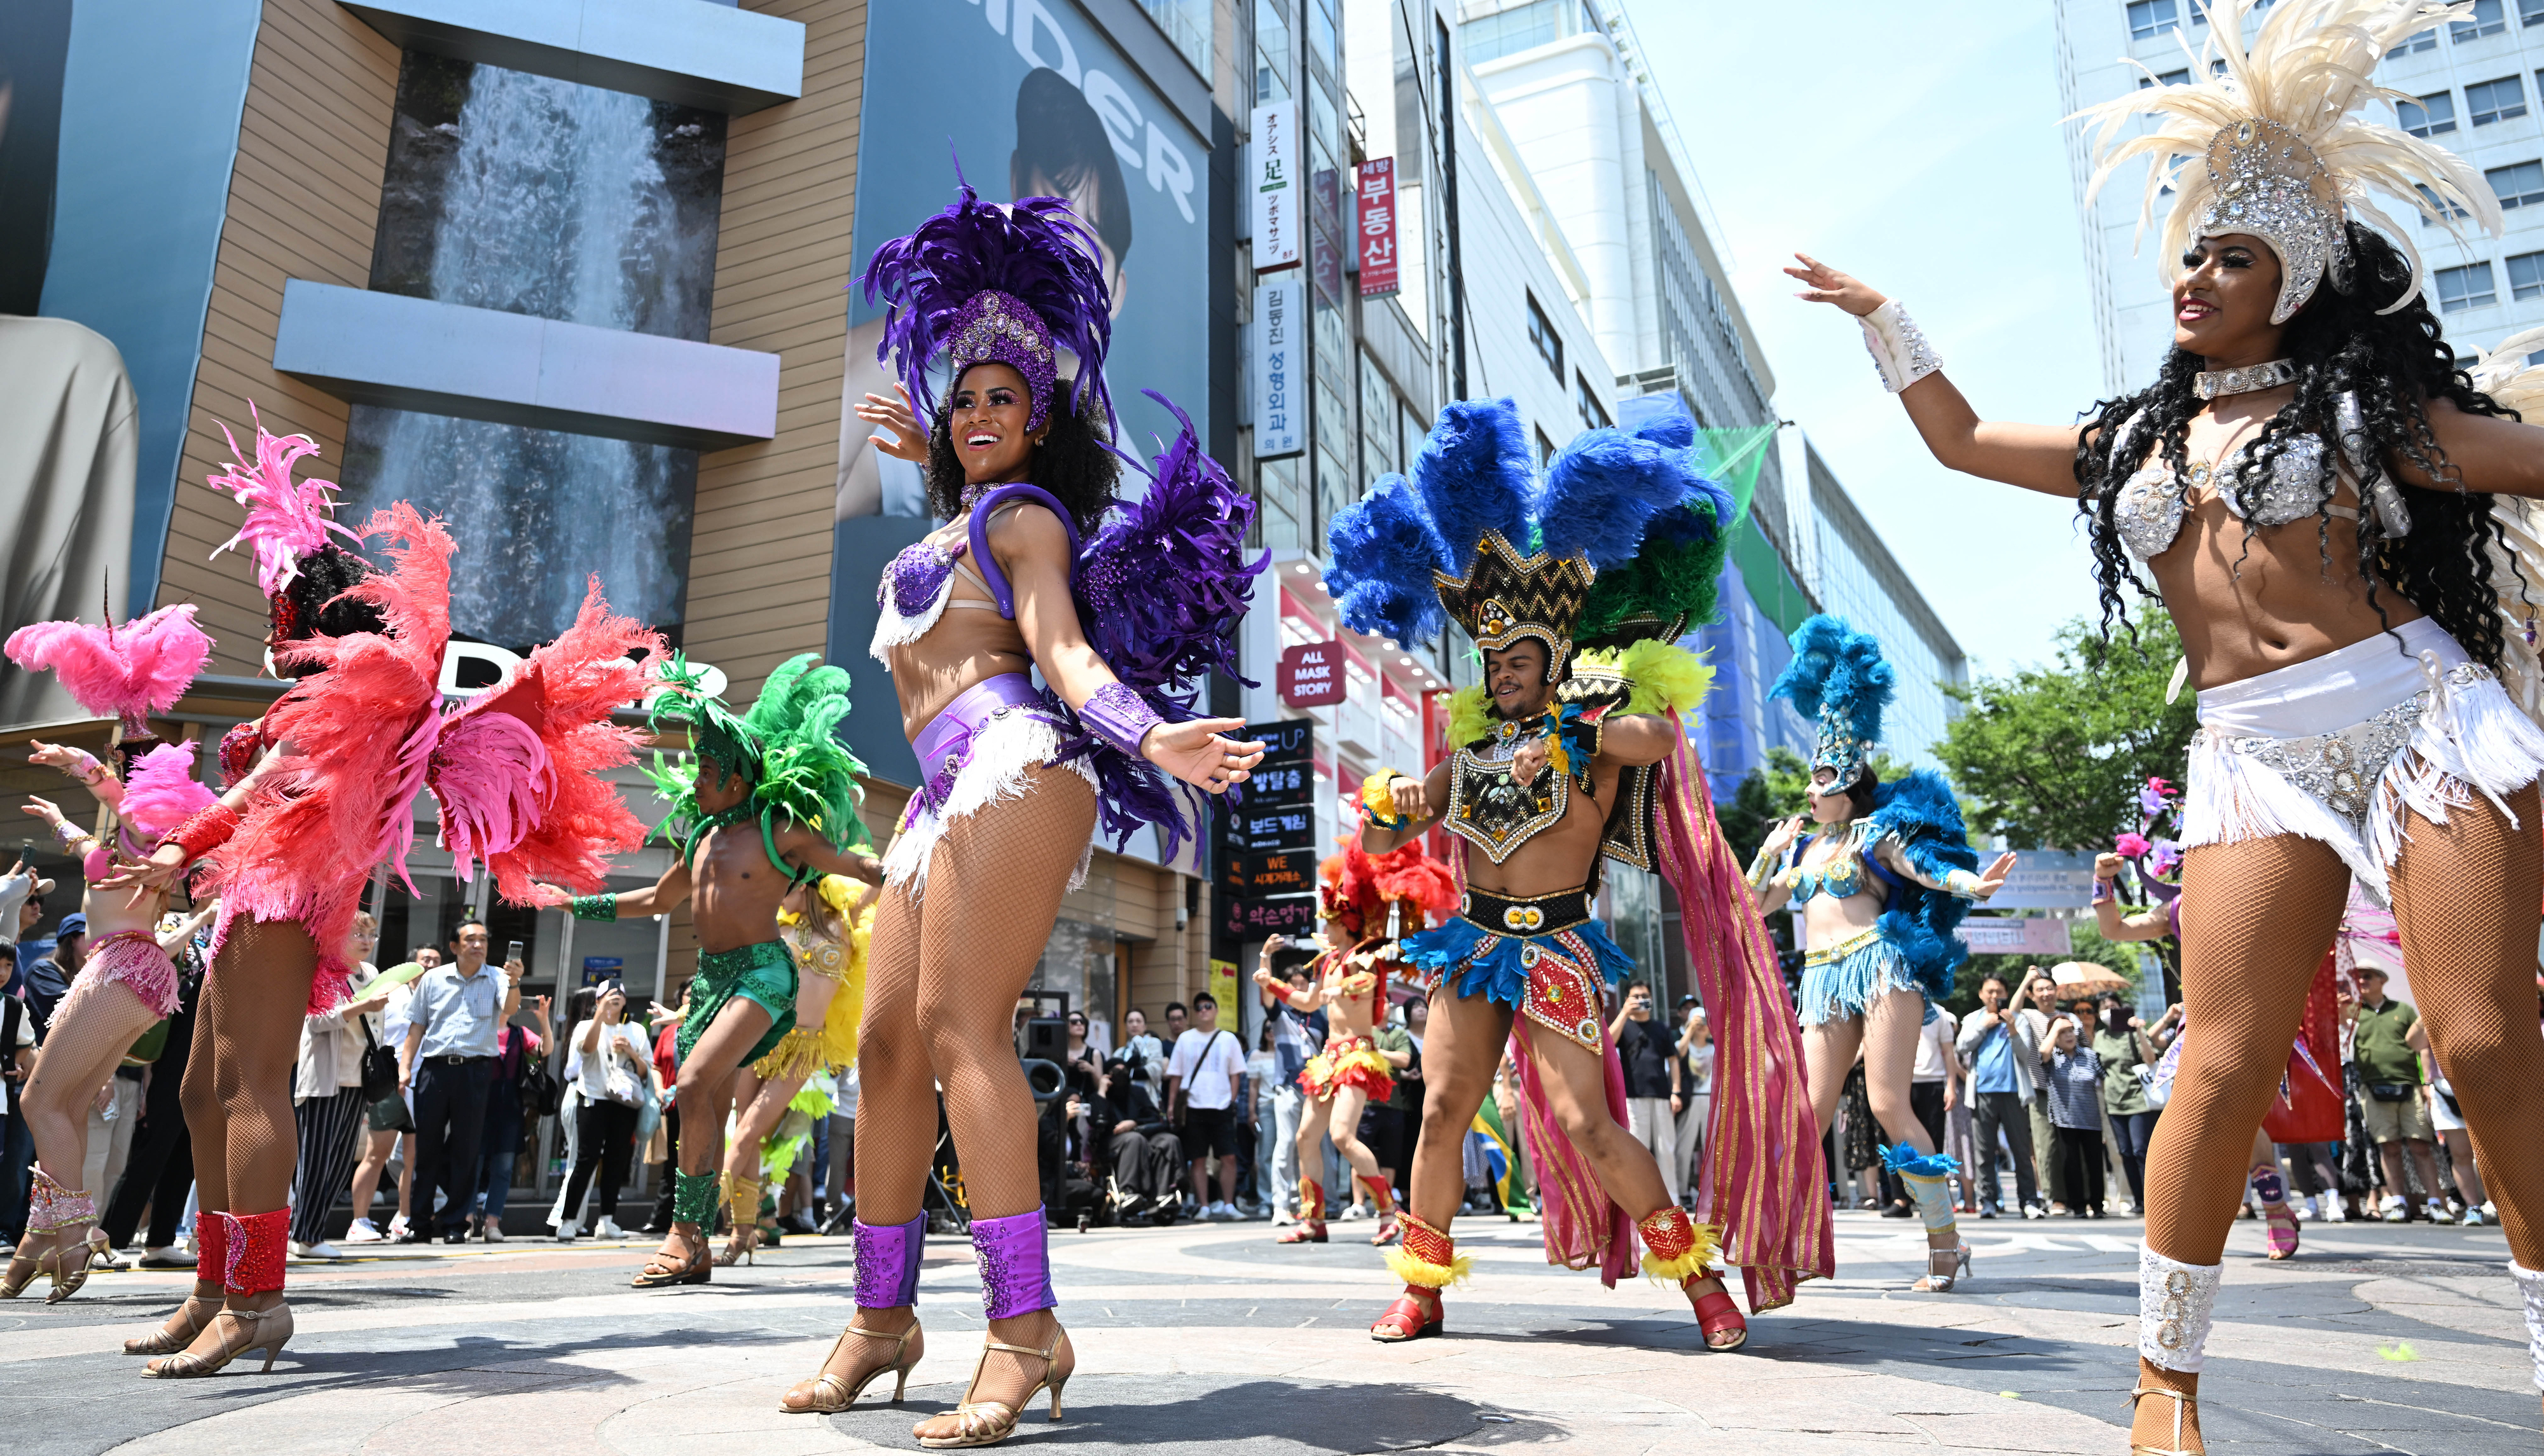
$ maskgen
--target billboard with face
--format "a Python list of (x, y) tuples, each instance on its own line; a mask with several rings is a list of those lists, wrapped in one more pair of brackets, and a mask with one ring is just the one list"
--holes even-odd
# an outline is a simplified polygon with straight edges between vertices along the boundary
[[(1176, 428), (1171, 417), (1139, 392), (1152, 387), (1173, 396), (1208, 439), (1208, 184), (1206, 144), (1072, 0), (900, 0), (869, 8), (858, 150), (854, 249), (860, 270), (879, 244), (909, 231), (955, 199), (959, 173), (989, 201), (1053, 194), (1070, 199), (1098, 242), (1115, 312), (1107, 380), (1120, 416), (1116, 442), (1144, 457)], [(879, 572), (897, 551), (930, 528), (919, 466), (881, 455), (852, 410), (869, 393), (891, 396), (894, 376), (876, 357), (884, 312), (851, 291), (835, 510), (830, 658), (850, 666), (858, 685), (847, 736), (877, 775), (909, 784), (914, 776), (888, 676), (867, 656)], [(1136, 496), (1145, 480), (1126, 469), (1121, 495)]]

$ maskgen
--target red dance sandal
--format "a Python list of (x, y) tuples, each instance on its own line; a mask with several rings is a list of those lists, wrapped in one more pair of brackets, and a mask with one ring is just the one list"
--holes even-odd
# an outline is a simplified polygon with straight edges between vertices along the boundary
[[(1748, 1331), (1745, 1320), (1732, 1297), (1723, 1288), (1701, 1294), (1691, 1293), (1692, 1303), (1709, 1351), (1725, 1352), (1741, 1348), (1747, 1342)], [(1714, 1335), (1735, 1331), (1741, 1338), (1732, 1343), (1716, 1345), (1712, 1341)]]
[[(1443, 1334), (1445, 1309), (1438, 1291), (1408, 1284), (1403, 1294), (1387, 1309), (1371, 1327), (1371, 1339), (1384, 1342), (1400, 1342)], [(1426, 1299), (1430, 1308), (1423, 1308)]]
[(2299, 1251), (2301, 1226), (2287, 1203), (2265, 1203), (2266, 1255), (2271, 1262), (2281, 1262), (2293, 1259)]
[(1275, 1243), (1284, 1245), (1307, 1244), (1323, 1244), (1328, 1242), (1327, 1224), (1322, 1220), (1307, 1220), (1295, 1223), (1275, 1236)]

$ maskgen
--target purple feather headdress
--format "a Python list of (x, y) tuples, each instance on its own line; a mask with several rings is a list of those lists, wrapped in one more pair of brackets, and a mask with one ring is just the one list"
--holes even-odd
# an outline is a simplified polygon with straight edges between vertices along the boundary
[(1028, 381), (1033, 408), (1028, 430), (1044, 426), (1058, 383), (1057, 348), (1068, 348), (1077, 359), (1072, 407), (1085, 417), (1091, 399), (1109, 425), (1112, 411), (1102, 372), (1110, 335), (1111, 304), (1094, 239), (1062, 197), (1021, 197), (1009, 208), (983, 201), (966, 182), (955, 202), (909, 234), (878, 247), (862, 277), (864, 298), (889, 305), (878, 360), (891, 364), (926, 424), (938, 409), (926, 379), (927, 366), (941, 349), (950, 353), (949, 385), (973, 364), (994, 361), (1013, 365)]

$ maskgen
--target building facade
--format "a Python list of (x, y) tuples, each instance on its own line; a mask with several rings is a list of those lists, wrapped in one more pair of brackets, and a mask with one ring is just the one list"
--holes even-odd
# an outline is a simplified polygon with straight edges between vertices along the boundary
[[(1222, 277), (1230, 184), (1223, 12), (1173, 0), (679, 0), (629, 7), (608, 26), (579, 25), (579, 0), (521, 0), (505, 7), (279, 0), (29, 0), (0, 35), (60, 32), (47, 71), (12, 51), (16, 93), (51, 105), (13, 115), (9, 143), (40, 137), (57, 149), (40, 197), (13, 195), (1, 257), (13, 305), (78, 326), (119, 353), (134, 405), (125, 536), (103, 551), (118, 616), (192, 600), (215, 643), (215, 663), (160, 730), (206, 741), (265, 708), (278, 687), (259, 664), (267, 609), (245, 559), (213, 552), (237, 526), (236, 506), (201, 483), (229, 461), (221, 426), (306, 433), (322, 450), (302, 473), (341, 480), (345, 519), (399, 498), (443, 515), (459, 544), (444, 693), (463, 697), (569, 619), (589, 575), (747, 703), (778, 662), (808, 651), (849, 667), (858, 684), (848, 736), (869, 766), (867, 827), (886, 838), (915, 778), (889, 676), (865, 654), (879, 566), (929, 524), (906, 485), (879, 475), (849, 406), (878, 382), (871, 313), (843, 292), (875, 246), (951, 200), (958, 165), (987, 197), (1068, 191), (1092, 221), (1117, 290), (1113, 375), (1131, 439), (1171, 425), (1137, 390), (1165, 385), (1224, 455), (1233, 366)], [(1147, 833), (1116, 853), (1109, 842), (1066, 906), (1038, 982), (1110, 1026), (1129, 1004), (1185, 997), (1207, 976), (1198, 863), (1165, 864)], [(466, 913), (526, 948), (531, 991), (563, 994), (607, 975), (670, 1001), (695, 959), (688, 915), (603, 927), (493, 902), (429, 846), (411, 857), (421, 897), (382, 887), (383, 954), (443, 942)], [(109, 725), (0, 679), (0, 745), (36, 735), (103, 749)], [(652, 882), (669, 852), (653, 846), (612, 866), (613, 888)], [(26, 768), (21, 747), (0, 788), (60, 798), (68, 786)], [(649, 784), (629, 773), (628, 802), (659, 815)], [(94, 615), (102, 582), (74, 595)]]

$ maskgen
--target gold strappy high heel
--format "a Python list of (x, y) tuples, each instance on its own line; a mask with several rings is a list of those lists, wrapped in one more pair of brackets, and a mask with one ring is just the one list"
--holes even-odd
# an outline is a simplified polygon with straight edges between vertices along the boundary
[(0, 1298), (15, 1299), (40, 1275), (57, 1276), (59, 1250), (53, 1249), (21, 1263), (26, 1243), (44, 1236), (31, 1229), (21, 1242), (20, 1251), (10, 1258), (5, 1273), (0, 1273)]
[(151, 1361), (142, 1372), (148, 1377), (170, 1379), (206, 1377), (217, 1372), (241, 1355), (262, 1348), (266, 1357), (262, 1372), (270, 1372), (274, 1361), (293, 1332), (293, 1318), (287, 1303), (278, 1303), (271, 1309), (260, 1311), (222, 1308), (212, 1319), (214, 1329), (225, 1319), (235, 1322), (242, 1342), (233, 1345), (225, 1336), (217, 1352), (199, 1355), (190, 1349)]
[[(1001, 1351), (1036, 1357), (1045, 1361), (1045, 1374), (1012, 1405), (1003, 1402), (964, 1400), (950, 1413), (958, 1423), (956, 1433), (942, 1436), (918, 1436), (919, 1445), (928, 1448), (976, 1447), (998, 1443), (1013, 1433), (1023, 1408), (1045, 1389), (1051, 1394), (1050, 1420), (1059, 1421), (1063, 1414), (1062, 1390), (1073, 1371), (1073, 1353), (1066, 1331), (1057, 1331), (1050, 1344), (1040, 1349), (993, 1341), (987, 1341), (966, 1393), (978, 1386), (989, 1352)], [(1057, 1356), (1064, 1351), (1070, 1353), (1069, 1368), (1061, 1368)]]
[(157, 1355), (178, 1352), (189, 1346), (220, 1310), (223, 1301), (219, 1294), (207, 1296), (190, 1294), (176, 1313), (157, 1331), (148, 1336), (122, 1341), (122, 1349), (125, 1354)]
[(2195, 1405), (2196, 1395), (2160, 1387), (2137, 1386), (2130, 1394), (2132, 1414), (2138, 1401), (2149, 1396), (2170, 1397), (2175, 1403), (2172, 1439), (2172, 1445), (2162, 1447), (2133, 1442), (2130, 1448), (2131, 1456), (2202, 1456), (2183, 1446), (2183, 1412), (2186, 1405)]
[[(920, 1337), (920, 1325), (914, 1318), (909, 1328), (897, 1334), (864, 1329), (852, 1324), (844, 1328), (823, 1364), (827, 1367), (850, 1336), (894, 1342), (893, 1360), (863, 1373), (851, 1388), (845, 1378), (824, 1369), (813, 1378), (781, 1395), (780, 1410), (789, 1414), (835, 1414), (850, 1409), (874, 1380), (887, 1372), (897, 1375), (893, 1403), (903, 1401), (909, 1376), (923, 1354), (923, 1341), (915, 1350), (911, 1347)], [(807, 1403), (803, 1405), (790, 1404), (800, 1391)]]
[(730, 1218), (730, 1233), (725, 1247), (713, 1257), (718, 1267), (729, 1267), (739, 1263), (751, 1264), (759, 1242), (758, 1209), (762, 1188), (760, 1181), (728, 1174), (722, 1177), (721, 1194)]

